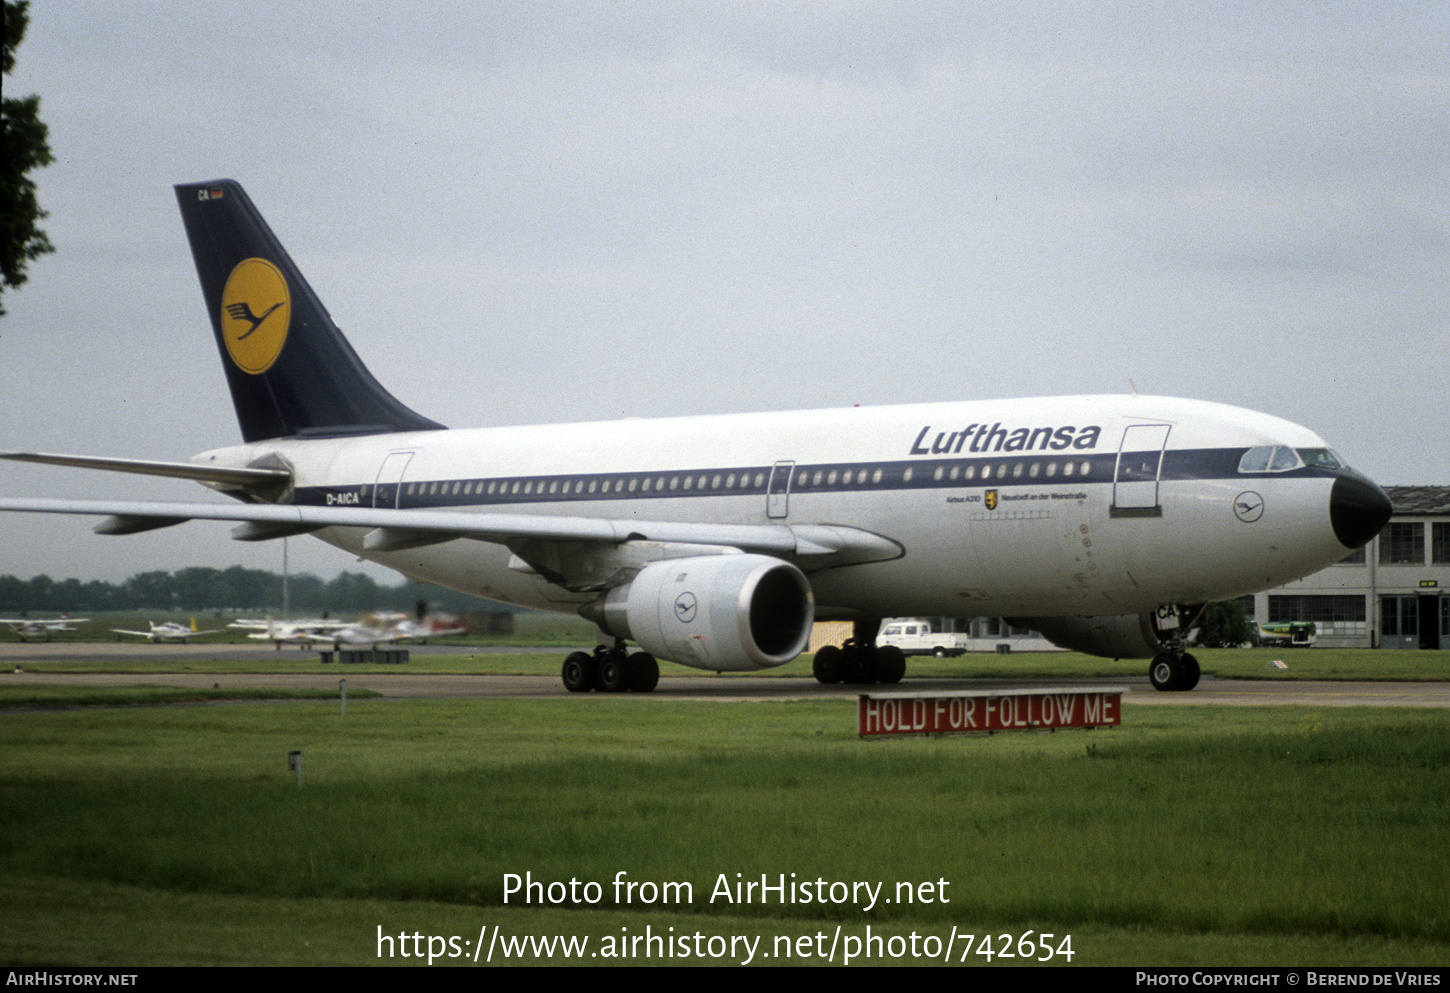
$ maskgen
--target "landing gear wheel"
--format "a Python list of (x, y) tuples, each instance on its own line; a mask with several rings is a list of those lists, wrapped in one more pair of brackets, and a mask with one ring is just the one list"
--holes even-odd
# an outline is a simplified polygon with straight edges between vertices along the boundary
[(828, 645), (817, 651), (813, 663), (813, 675), (819, 683), (829, 685), (841, 683), (843, 672), (843, 652), (838, 646)]
[(851, 684), (868, 685), (877, 681), (876, 651), (870, 646), (853, 645), (847, 647), (845, 651), (844, 681)]
[(1177, 689), (1181, 676), (1181, 666), (1177, 659), (1170, 653), (1165, 652), (1155, 656), (1150, 665), (1149, 675), (1150, 681), (1155, 689), (1161, 691), (1172, 691)]
[(647, 652), (638, 652), (628, 657), (626, 664), (627, 687), (630, 692), (651, 692), (657, 687), (659, 679), (659, 667), (655, 658)]
[(1180, 691), (1190, 691), (1198, 684), (1201, 673), (1199, 663), (1193, 655), (1185, 653), (1180, 660), (1181, 668), (1180, 681), (1176, 689)]
[(563, 664), (562, 677), (566, 689), (571, 692), (587, 692), (593, 688), (596, 675), (596, 666), (594, 657), (584, 652), (575, 652), (567, 656)]
[(628, 673), (625, 656), (622, 651), (608, 651), (600, 658), (595, 685), (600, 692), (622, 692), (628, 688)]
[(876, 676), (878, 681), (883, 684), (895, 684), (900, 682), (904, 675), (906, 667), (906, 657), (900, 648), (891, 645), (879, 646), (876, 650)]

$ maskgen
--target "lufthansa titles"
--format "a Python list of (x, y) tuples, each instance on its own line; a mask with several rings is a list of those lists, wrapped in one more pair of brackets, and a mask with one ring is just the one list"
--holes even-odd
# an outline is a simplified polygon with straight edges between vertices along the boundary
[(1037, 451), (1089, 450), (1097, 446), (1102, 430), (1100, 426), (1056, 426), (1005, 428), (997, 422), (992, 424), (971, 424), (963, 429), (951, 431), (938, 430), (932, 438), (932, 425), (924, 426), (910, 447), (909, 455), (935, 455), (971, 453)]

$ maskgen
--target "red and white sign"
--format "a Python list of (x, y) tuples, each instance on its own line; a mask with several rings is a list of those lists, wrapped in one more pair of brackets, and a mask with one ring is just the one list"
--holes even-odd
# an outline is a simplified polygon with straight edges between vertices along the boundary
[(1097, 689), (1013, 689), (990, 691), (960, 691), (927, 695), (904, 692), (861, 694), (858, 698), (858, 733), (863, 737), (908, 734), (933, 734), (1011, 731), (1110, 726), (1121, 724), (1121, 697), (1124, 687)]

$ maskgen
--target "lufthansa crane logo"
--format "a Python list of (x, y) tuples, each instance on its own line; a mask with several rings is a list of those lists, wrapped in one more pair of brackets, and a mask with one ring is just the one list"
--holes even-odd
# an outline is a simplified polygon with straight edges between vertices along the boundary
[(223, 338), (229, 355), (238, 368), (252, 375), (262, 374), (275, 363), (284, 346), (290, 325), (290, 295), (285, 278), (275, 264), (260, 258), (249, 258), (241, 262), (232, 270), (222, 294), (220, 318)]
[(1256, 521), (1262, 516), (1264, 509), (1264, 501), (1261, 495), (1253, 491), (1245, 491), (1236, 496), (1233, 503), (1233, 510), (1238, 519), (1246, 523), (1252, 523)]
[(688, 624), (694, 620), (697, 612), (697, 600), (694, 594), (689, 592), (684, 592), (677, 597), (674, 603), (675, 617), (682, 623)]

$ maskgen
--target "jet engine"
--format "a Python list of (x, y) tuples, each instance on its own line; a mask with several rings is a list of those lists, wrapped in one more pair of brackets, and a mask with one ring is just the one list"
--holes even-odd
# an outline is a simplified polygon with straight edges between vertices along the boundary
[(582, 609), (581, 614), (615, 637), (631, 640), (652, 655), (696, 668), (719, 671), (749, 671), (783, 665), (798, 656), (807, 646), (814, 617), (813, 595), (805, 575), (792, 564), (762, 555), (726, 554), (663, 560), (646, 565), (628, 584), (611, 589), (604, 597)]
[(1108, 615), (1084, 617), (1062, 616), (1010, 619), (1010, 624), (1035, 630), (1059, 647), (1107, 658), (1151, 659), (1165, 650), (1154, 628), (1154, 615), (1150, 613), (1125, 615)]

